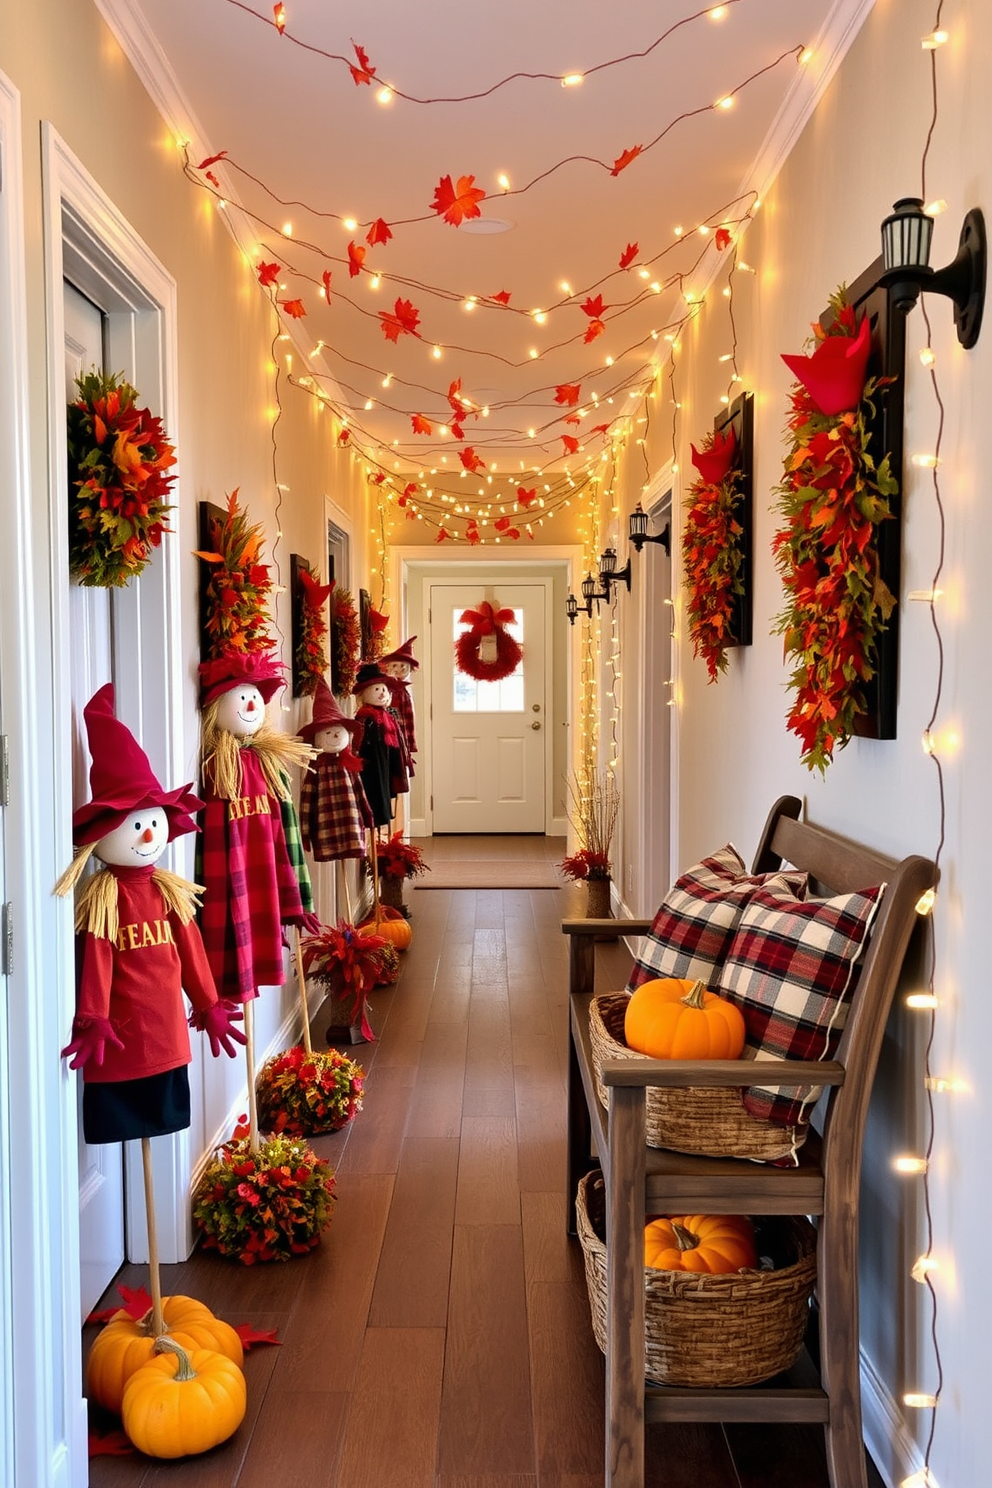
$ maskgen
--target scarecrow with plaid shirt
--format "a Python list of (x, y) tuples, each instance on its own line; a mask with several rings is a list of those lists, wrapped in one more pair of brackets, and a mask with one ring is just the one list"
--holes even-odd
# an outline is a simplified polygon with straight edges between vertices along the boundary
[(365, 831), (373, 826), (373, 816), (360, 778), (365, 762), (353, 750), (361, 740), (363, 724), (342, 712), (326, 682), (321, 678), (315, 691), (312, 721), (300, 729), (300, 736), (319, 751), (313, 768), (303, 779), (300, 812), (303, 848), (311, 853), (317, 862), (363, 857), (365, 853)]

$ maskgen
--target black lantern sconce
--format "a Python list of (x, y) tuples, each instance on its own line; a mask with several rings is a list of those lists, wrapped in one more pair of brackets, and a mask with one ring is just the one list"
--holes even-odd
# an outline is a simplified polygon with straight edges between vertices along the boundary
[(608, 589), (603, 593), (597, 592), (596, 581), (589, 572), (581, 585), (581, 591), (584, 603), (580, 604), (571, 592), (566, 598), (566, 615), (573, 626), (577, 617), (581, 612), (591, 618), (593, 602), (610, 598)]
[(611, 546), (600, 556), (599, 576), (600, 582), (604, 587), (604, 597), (608, 599), (611, 594), (611, 585), (618, 585), (622, 582), (626, 584), (627, 591), (630, 592), (631, 584), (631, 567), (630, 558), (622, 570), (617, 569), (617, 554)]
[(976, 344), (981, 327), (985, 294), (987, 257), (984, 217), (980, 209), (968, 210), (962, 225), (957, 253), (953, 261), (938, 271), (928, 266), (934, 219), (924, 211), (922, 198), (908, 197), (896, 202), (892, 213), (881, 224), (884, 271), (877, 282), (887, 288), (893, 305), (905, 315), (914, 307), (921, 292), (936, 293), (949, 297), (954, 303), (954, 317), (959, 341), (964, 348), (971, 348)]
[(647, 531), (649, 519), (639, 501), (636, 507), (629, 515), (629, 544), (639, 553), (645, 543), (658, 543), (663, 546), (666, 554), (670, 556), (670, 527), (668, 523), (660, 534), (648, 535)]

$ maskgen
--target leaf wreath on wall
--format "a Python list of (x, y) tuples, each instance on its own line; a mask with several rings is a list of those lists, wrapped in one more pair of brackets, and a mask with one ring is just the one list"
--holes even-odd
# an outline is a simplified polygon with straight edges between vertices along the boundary
[(682, 540), (683, 570), (686, 584), (689, 631), (694, 656), (705, 661), (710, 682), (716, 681), (719, 673), (726, 671), (729, 645), (734, 642), (733, 625), (736, 598), (744, 593), (744, 555), (741, 540), (744, 531), (737, 512), (743, 496), (739, 469), (734, 468), (738, 444), (732, 423), (724, 431), (707, 434), (699, 451), (692, 445), (692, 462), (699, 474), (691, 486)]
[(350, 696), (353, 690), (361, 654), (361, 630), (359, 613), (351, 591), (336, 583), (332, 588), (329, 598), (331, 648), (331, 673), (332, 691), (338, 696)]
[(327, 642), (328, 625), (324, 617), (324, 608), (335, 586), (333, 580), (327, 585), (320, 584), (318, 575), (306, 560), (293, 555), (295, 559), (293, 599), (294, 613), (294, 696), (313, 696), (328, 666)]
[(777, 509), (785, 523), (773, 538), (773, 554), (785, 588), (786, 604), (776, 621), (776, 631), (784, 636), (785, 655), (794, 662), (788, 685), (795, 695), (786, 723), (802, 742), (802, 763), (824, 772), (836, 749), (845, 747), (866, 709), (865, 690), (874, 673), (877, 644), (896, 602), (880, 575), (877, 545), (878, 527), (893, 516), (889, 500), (899, 490), (886, 453), (877, 463), (869, 445), (869, 424), (876, 411), (872, 396), (888, 379), (866, 378), (871, 329), (866, 315), (859, 322), (841, 287), (830, 301), (835, 316), (828, 330), (814, 324), (816, 346), (811, 356), (783, 355), (783, 359), (800, 380), (792, 389), (784, 479), (777, 488)]
[(67, 447), (69, 482), (69, 559), (71, 576), (87, 587), (124, 586), (144, 569), (168, 528), (166, 517), (171, 508), (165, 503), (176, 476), (168, 473), (176, 462), (174, 447), (166, 438), (161, 419), (137, 405), (139, 394), (121, 375), (90, 372), (76, 378), (78, 396), (67, 408)]
[(247, 653), (270, 650), (273, 642), (268, 630), (268, 598), (272, 585), (269, 567), (259, 561), (264, 543), (263, 524), (250, 524), (246, 511), (238, 505), (239, 488), (229, 495), (223, 517), (211, 517), (209, 523), (210, 548), (195, 552), (208, 566), (205, 594), (206, 621), (203, 642), (204, 656), (213, 658), (230, 652)]

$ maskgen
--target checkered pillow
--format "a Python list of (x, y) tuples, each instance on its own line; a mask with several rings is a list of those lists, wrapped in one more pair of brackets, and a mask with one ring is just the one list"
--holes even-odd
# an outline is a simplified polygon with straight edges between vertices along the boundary
[[(884, 886), (827, 899), (783, 902), (757, 889), (743, 909), (715, 989), (740, 1008), (747, 1026), (744, 1057), (816, 1060), (832, 1057), (842, 1032), (862, 957)], [(823, 1087), (754, 1087), (743, 1091), (745, 1107), (752, 1116), (786, 1126), (804, 1124)]]
[(673, 886), (654, 919), (650, 932), (644, 937), (626, 989), (631, 992), (646, 981), (656, 978), (697, 978), (715, 988), (716, 978), (730, 947), (742, 910), (759, 887), (773, 898), (803, 896), (808, 876), (797, 871), (748, 876), (741, 856), (730, 844), (685, 872)]

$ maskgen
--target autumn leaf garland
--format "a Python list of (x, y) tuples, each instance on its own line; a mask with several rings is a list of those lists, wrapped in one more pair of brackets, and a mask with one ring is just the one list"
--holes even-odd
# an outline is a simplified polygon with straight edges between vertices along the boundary
[(886, 379), (866, 379), (869, 328), (864, 318), (859, 327), (841, 288), (830, 301), (835, 315), (829, 330), (815, 324), (816, 348), (812, 356), (784, 358), (801, 379), (791, 392), (792, 409), (787, 426), (789, 444), (777, 507), (785, 523), (773, 538), (773, 554), (785, 588), (786, 604), (776, 621), (776, 632), (783, 634), (785, 654), (795, 662), (788, 684), (795, 696), (787, 718), (788, 729), (801, 739), (803, 763), (824, 773), (836, 749), (845, 747), (867, 709), (865, 688), (874, 675), (878, 640), (896, 603), (880, 574), (877, 541), (878, 527), (893, 516), (889, 500), (899, 490), (886, 454), (877, 464), (869, 448), (869, 424), (875, 412), (874, 393)]
[(734, 641), (733, 622), (736, 599), (744, 592), (744, 554), (741, 541), (744, 531), (738, 515), (743, 496), (740, 471), (733, 467), (737, 445), (732, 424), (725, 433), (708, 434), (700, 451), (692, 446), (692, 460), (699, 474), (691, 487), (682, 540), (683, 573), (685, 577), (689, 631), (694, 656), (705, 661), (711, 683), (726, 669), (728, 648)]

